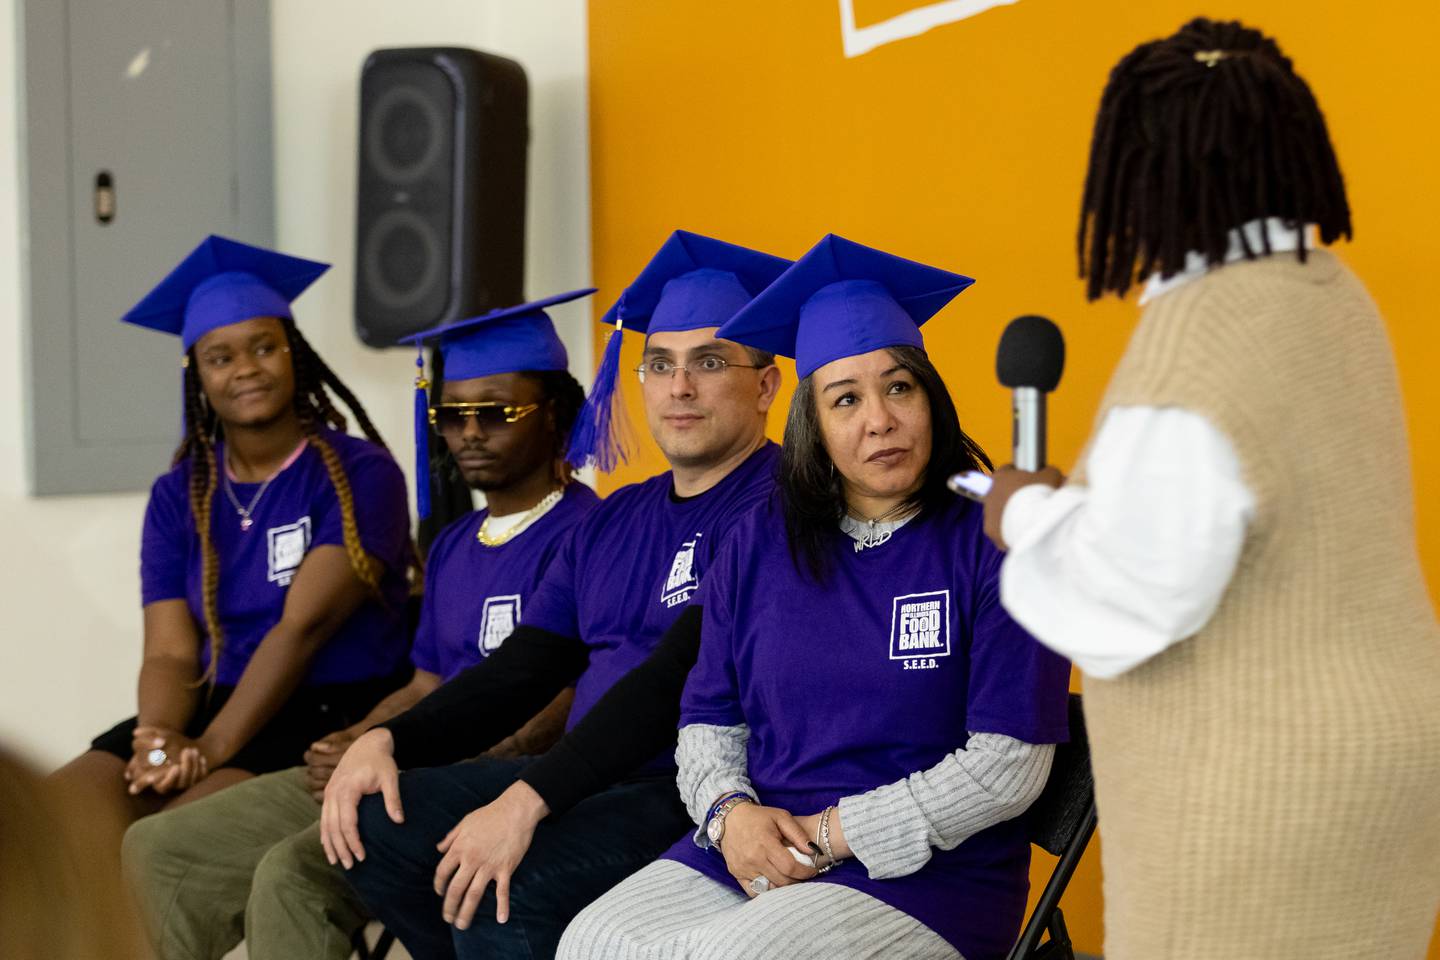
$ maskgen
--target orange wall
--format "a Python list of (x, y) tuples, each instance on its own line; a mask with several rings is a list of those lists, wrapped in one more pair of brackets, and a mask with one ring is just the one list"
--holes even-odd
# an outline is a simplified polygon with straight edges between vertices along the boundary
[[(1075, 274), (1074, 231), (1091, 123), (1108, 68), (1135, 43), (1171, 32), (1195, 13), (1243, 17), (1279, 37), (1324, 105), (1348, 182), (1358, 238), (1340, 251), (1365, 279), (1386, 314), (1399, 360), (1414, 454), (1420, 548), (1432, 584), (1440, 584), (1440, 503), (1423, 495), (1440, 487), (1440, 439), (1428, 415), (1440, 406), (1440, 332), (1426, 288), (1440, 256), (1440, 197), (1435, 175), (1440, 74), (1428, 61), (1427, 39), (1440, 33), (1440, 4), (1418, 0), (1359, 5), (1343, 0), (1262, 0), (1202, 9), (1174, 0), (1022, 0), (849, 59), (843, 57), (838, 0), (592, 0), (590, 8), (593, 240), (597, 311), (609, 304), (672, 228), (685, 227), (794, 258), (827, 231), (975, 276), (979, 282), (924, 328), (929, 350), (949, 383), (966, 428), (1003, 461), (1009, 449), (1008, 397), (993, 380), (994, 347), (1005, 322), (1021, 312), (1047, 313), (1064, 327), (1070, 350), (1065, 378), (1051, 403), (1051, 459), (1068, 467), (1087, 435), (1097, 399), (1137, 316), (1133, 302), (1087, 305)], [(1092, 855), (1073, 886), (1066, 905), (1078, 946), (1100, 950), (1098, 871)], [(636, 442), (631, 461), (607, 482), (610, 488), (664, 469), (644, 430), (635, 384), (625, 379)], [(922, 5), (911, 0), (855, 0), (856, 20), (863, 27)], [(638, 345), (630, 344), (625, 365), (638, 358)]]

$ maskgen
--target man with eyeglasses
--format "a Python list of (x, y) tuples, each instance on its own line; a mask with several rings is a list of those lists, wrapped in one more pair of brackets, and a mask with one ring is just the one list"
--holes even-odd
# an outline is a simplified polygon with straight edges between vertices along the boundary
[[(594, 292), (583, 290), (461, 321), (418, 336), (417, 341), (439, 337), (446, 378), (435, 390), (429, 415), (467, 485), (486, 494), (486, 509), (463, 516), (441, 531), (430, 551), (419, 625), (412, 648), (413, 678), (358, 722), (312, 745), (301, 766), (249, 780), (206, 799), (138, 821), (125, 838), (124, 857), (159, 955), (166, 960), (223, 957), (244, 937), (250, 958), (348, 958), (353, 935), (369, 917), (343, 877), (328, 867), (318, 837), (322, 790), (345, 751), (363, 731), (409, 708), (446, 681), (492, 654), (509, 635), (570, 530), (600, 502), (588, 487), (571, 481), (566, 455), (572, 428), (583, 408), (585, 393), (568, 371), (567, 354), (543, 308)], [(565, 690), (514, 724), (513, 733), (491, 750), (493, 756), (513, 757), (544, 751), (563, 729), (573, 691)], [(421, 423), (419, 460), (428, 463), (428, 432)]]
[(354, 744), (327, 787), (321, 837), (332, 863), (341, 864), (361, 897), (416, 957), (552, 957), (565, 925), (584, 905), (656, 857), (688, 829), (688, 818), (675, 788), (673, 755), (655, 756), (618, 783), (551, 815), (546, 798), (573, 788), (565, 773), (536, 778), (529, 763), (459, 762), (499, 738), (505, 725), (573, 682), (572, 725), (621, 677), (646, 658), (692, 597), (718, 545), (741, 517), (773, 493), (779, 448), (764, 437), (765, 419), (781, 380), (772, 356), (715, 338), (715, 331), (790, 265), (784, 259), (679, 231), (670, 237), (604, 318), (616, 326), (576, 436), (592, 439), (604, 464), (622, 329), (646, 334), (644, 359), (637, 370), (649, 430), (671, 467), (667, 473), (613, 492), (575, 531), (522, 616), (521, 625), (493, 657)]

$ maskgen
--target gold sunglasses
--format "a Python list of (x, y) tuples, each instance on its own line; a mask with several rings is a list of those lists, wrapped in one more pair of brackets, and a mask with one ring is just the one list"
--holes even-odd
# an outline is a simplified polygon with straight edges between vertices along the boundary
[(482, 431), (498, 430), (515, 423), (538, 410), (541, 404), (535, 403), (517, 406), (494, 401), (479, 402), (453, 402), (441, 403), (428, 408), (429, 423), (442, 435), (463, 433), (469, 420), (474, 420)]

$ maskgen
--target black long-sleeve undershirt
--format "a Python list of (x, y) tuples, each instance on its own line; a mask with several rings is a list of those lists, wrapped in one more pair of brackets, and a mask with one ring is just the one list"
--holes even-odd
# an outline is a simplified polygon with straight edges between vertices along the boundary
[(553, 814), (564, 812), (582, 800), (617, 783), (652, 758), (676, 744), (681, 696), (687, 676), (698, 659), (701, 631), (701, 608), (692, 604), (683, 611), (646, 660), (623, 676), (552, 749), (525, 768), (518, 777), (536, 790)]
[(574, 684), (588, 663), (588, 647), (579, 640), (521, 624), (490, 656), (443, 684), (409, 710), (382, 724), (394, 738), (394, 758), (401, 769), (449, 764), (472, 758), (516, 731), (553, 700), (561, 690)]

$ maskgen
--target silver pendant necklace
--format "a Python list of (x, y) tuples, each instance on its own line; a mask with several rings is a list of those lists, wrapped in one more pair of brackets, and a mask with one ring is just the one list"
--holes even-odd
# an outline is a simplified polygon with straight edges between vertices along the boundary
[(847, 512), (845, 519), (849, 521), (846, 531), (854, 540), (854, 552), (859, 552), (881, 546), (893, 537), (893, 533), (916, 511), (913, 506), (904, 502), (874, 518), (860, 517), (852, 511)]
[(859, 552), (865, 549), (877, 547), (887, 542), (893, 535), (893, 530), (888, 528), (877, 532), (876, 527), (877, 520), (866, 520), (866, 530), (855, 541), (855, 551)]
[(251, 499), (248, 505), (242, 505), (234, 492), (230, 478), (227, 455), (227, 466), (224, 485), (226, 494), (240, 517), (240, 527), (243, 532), (247, 532), (253, 525), (252, 513), (273, 479), (277, 474), (273, 474), (264, 481)]

